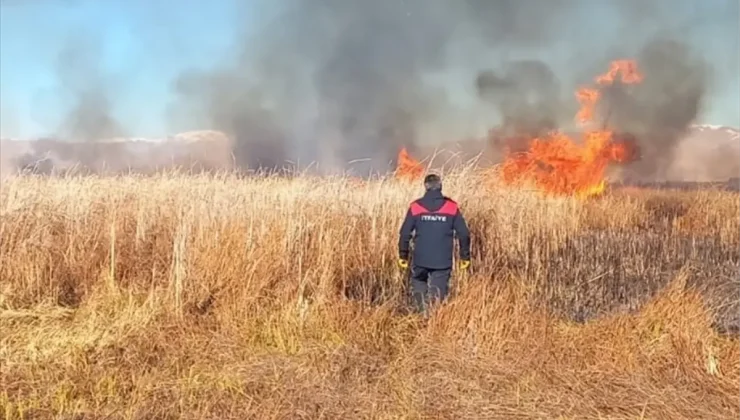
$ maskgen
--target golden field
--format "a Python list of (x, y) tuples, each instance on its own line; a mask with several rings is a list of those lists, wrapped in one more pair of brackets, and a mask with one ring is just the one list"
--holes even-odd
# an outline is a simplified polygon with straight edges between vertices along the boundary
[(231, 176), (196, 176), (43, 178), (29, 176), (4, 180), (0, 192), (0, 412), (5, 419), (710, 419), (736, 419), (740, 414), (740, 347), (737, 336), (726, 331), (738, 325), (740, 206), (737, 192), (612, 191), (595, 200), (545, 199), (526, 191), (482, 188), (483, 181), (464, 171), (445, 177), (445, 192), (459, 202), (472, 232), (473, 264), (469, 274), (454, 273), (452, 298), (426, 321), (404, 309), (404, 275), (396, 268), (397, 232), (408, 203), (422, 193), (421, 185), (388, 179), (360, 183), (346, 178), (238, 178)]

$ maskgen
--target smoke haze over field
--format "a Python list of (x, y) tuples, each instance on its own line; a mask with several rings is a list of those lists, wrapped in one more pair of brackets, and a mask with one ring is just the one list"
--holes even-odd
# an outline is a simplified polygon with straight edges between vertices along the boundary
[[(559, 11), (566, 12), (570, 6), (566, 0), (525, 0), (494, 2), (477, 1), (409, 0), (349, 1), (321, 0), (317, 1), (284, 1), (282, 13), (262, 31), (238, 44), (233, 53), (237, 60), (212, 72), (186, 72), (174, 86), (181, 102), (190, 108), (189, 118), (205, 116), (210, 122), (234, 135), (238, 144), (247, 144), (237, 158), (244, 162), (277, 163), (282, 160), (300, 158), (341, 163), (371, 157), (373, 166), (379, 169), (393, 159), (402, 145), (414, 150), (424, 128), (442, 125), (454, 114), (444, 91), (429, 85), (425, 78), (428, 74), (468, 67), (466, 62), (453, 62), (448, 55), (453, 48), (469, 48), (480, 51), (503, 45), (510, 47), (531, 47), (545, 45), (558, 26)], [(268, 117), (258, 99), (275, 101)], [(251, 78), (241, 76), (256, 71), (258, 76)]]
[(659, 40), (648, 44), (636, 58), (645, 77), (641, 85), (629, 90), (625, 85), (617, 85), (612, 89), (607, 89), (602, 111), (616, 129), (636, 136), (641, 159), (628, 166), (628, 175), (639, 178), (664, 178), (672, 163), (679, 144), (702, 109), (709, 77), (707, 65), (698, 58), (682, 43), (672, 40)]
[[(705, 116), (712, 94), (730, 89), (738, 93), (738, 42), (717, 45), (717, 33), (729, 36), (737, 31), (738, 2), (717, 0), (696, 4), (684, 1), (486, 0), (374, 0), (281, 0), (228, 8), (217, 2), (230, 18), (199, 24), (197, 18), (186, 30), (206, 35), (232, 24), (231, 42), (220, 42), (220, 55), (172, 69), (158, 90), (166, 105), (156, 115), (172, 131), (211, 129), (224, 131), (234, 139), (236, 164), (278, 166), (288, 161), (319, 162), (322, 170), (386, 171), (403, 145), (413, 153), (443, 142), (486, 137), (488, 130), (497, 126), (499, 136), (529, 137), (557, 127), (571, 128), (577, 104), (572, 91), (607, 69), (609, 60), (635, 57), (646, 77), (642, 85), (605, 91), (610, 123), (637, 136), (643, 159), (627, 168), (631, 175), (648, 179), (667, 175), (673, 162), (673, 155), (690, 123)], [(120, 111), (123, 99), (140, 104), (150, 99), (123, 91), (99, 62), (104, 56), (94, 45), (69, 38), (58, 58), (56, 81), (75, 97), (60, 123), (48, 128), (56, 134), (82, 139), (141, 134), (136, 119)], [(151, 6), (139, 6), (144, 14), (177, 19), (185, 12), (155, 1)], [(161, 46), (171, 34), (140, 40), (141, 45)], [(3, 97), (3, 115), (18, 113)], [(167, 64), (168, 58), (161, 54), (148, 68)], [(159, 19), (161, 26), (171, 20)]]
[(64, 137), (90, 141), (127, 135), (116, 117), (114, 107), (115, 96), (111, 87), (105, 77), (104, 71), (100, 68), (101, 56), (101, 46), (93, 39), (80, 36), (70, 36), (57, 58), (56, 69), (59, 90), (57, 94), (70, 100), (70, 110), (62, 119), (60, 126), (55, 132)]
[[(562, 45), (562, 30), (580, 24), (585, 3), (573, 0), (461, 1), (382, 0), (373, 2), (320, 0), (311, 2), (285, 1), (279, 18), (237, 46), (232, 55), (240, 59), (212, 72), (188, 72), (179, 78), (175, 88), (180, 100), (219, 128), (232, 133), (245, 152), (237, 157), (241, 162), (276, 164), (289, 158), (341, 163), (370, 157), (370, 166), (382, 170), (403, 145), (413, 151), (426, 142), (424, 134), (444, 125), (454, 126), (459, 115), (443, 86), (430, 84), (428, 74), (451, 72), (478, 74), (465, 81), (490, 106), (489, 127), (501, 123), (506, 135), (533, 135), (570, 123), (572, 117), (574, 80), (563, 80), (541, 59), (508, 59), (506, 50), (545, 49)], [(609, 59), (621, 58), (605, 54), (609, 48), (620, 47), (638, 55), (648, 79), (644, 86), (634, 89), (635, 94), (608, 95), (613, 121), (618, 128), (635, 128), (644, 160), (634, 166), (635, 175), (652, 177), (663, 175), (679, 139), (701, 110), (708, 75), (700, 58), (693, 55), (684, 40), (637, 31), (610, 39), (596, 47), (576, 42), (566, 53), (583, 55), (571, 65), (573, 75), (586, 74), (589, 69), (605, 70)], [(613, 1), (614, 12), (626, 20), (647, 19), (661, 30), (670, 30), (671, 20), (661, 27), (659, 17), (666, 11), (657, 3), (646, 13), (631, 3)], [(254, 70), (252, 63), (261, 63), (256, 78), (241, 77)], [(497, 70), (473, 67), (483, 61), (496, 65)], [(480, 133), (458, 132), (452, 141)], [(273, 103), (270, 112), (262, 108), (259, 99)], [(466, 58), (454, 60), (455, 51), (469, 52)], [(486, 105), (473, 103), (478, 112)]]

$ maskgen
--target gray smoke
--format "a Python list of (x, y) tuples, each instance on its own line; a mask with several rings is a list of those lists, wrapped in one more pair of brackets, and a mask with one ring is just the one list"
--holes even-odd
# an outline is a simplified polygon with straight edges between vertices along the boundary
[(173, 110), (180, 113), (176, 118), (186, 118), (197, 124), (207, 124), (230, 135), (235, 140), (233, 153), (237, 163), (243, 166), (272, 168), (280, 165), (283, 157), (287, 156), (287, 134), (278, 118), (278, 114), (265, 106), (262, 92), (241, 74), (237, 68), (212, 73), (190, 72), (179, 77), (174, 87), (178, 95), (188, 102), (179, 103), (188, 107)]
[[(677, 170), (676, 151), (689, 134), (691, 126), (702, 113), (711, 84), (720, 89), (724, 81), (738, 73), (738, 48), (730, 49), (716, 62), (706, 63), (699, 48), (689, 43), (689, 36), (699, 34), (708, 28), (722, 27), (728, 34), (728, 39), (737, 39), (738, 23), (738, 1), (721, 1), (702, 8), (666, 0), (650, 1), (626, 0), (618, 2), (602, 2), (601, 7), (610, 7), (619, 21), (617, 33), (620, 38), (603, 43), (602, 51), (585, 49), (579, 43), (571, 49), (574, 58), (573, 72), (578, 75), (579, 84), (592, 83), (595, 75), (606, 71), (610, 60), (633, 57), (646, 78), (639, 86), (615, 85), (602, 90), (604, 95), (597, 118), (615, 128), (620, 139), (635, 143), (637, 152), (636, 161), (625, 168), (623, 174), (632, 179), (646, 181), (664, 179)], [(571, 91), (576, 87), (562, 85), (543, 62), (515, 60), (503, 63), (501, 71), (485, 70), (480, 72), (476, 80), (477, 92), (482, 99), (494, 105), (501, 118), (501, 124), (490, 131), (488, 144), (498, 151), (505, 149), (521, 150), (526, 146), (527, 140), (555, 127), (569, 126), (572, 119), (572, 95), (564, 95), (559, 86)], [(723, 167), (719, 172), (726, 173), (732, 165), (720, 159), (697, 159), (693, 166), (696, 173), (682, 175), (688, 177), (709, 171), (714, 164)], [(700, 147), (712, 149), (720, 145), (706, 144)], [(730, 69), (722, 76), (723, 69)]]
[[(320, 162), (324, 170), (348, 169), (357, 174), (393, 167), (398, 150), (404, 145), (415, 155), (424, 156), (432, 142), (484, 137), (490, 128), (489, 146), (521, 148), (525, 140), (553, 128), (571, 126), (576, 106), (572, 91), (606, 69), (611, 59), (636, 57), (647, 77), (641, 86), (605, 91), (609, 108), (601, 114), (620, 130), (636, 135), (642, 159), (629, 168), (636, 177), (658, 177), (672, 161), (671, 154), (684, 129), (700, 113), (712, 74), (683, 36), (698, 28), (724, 26), (737, 28), (726, 21), (738, 5), (728, 0), (711, 12), (696, 13), (698, 7), (672, 1), (613, 0), (597, 2), (585, 0), (267, 0), (243, 15), (260, 13), (262, 27), (239, 37), (225, 60), (184, 71), (171, 83), (172, 100), (167, 115), (173, 131), (206, 129), (221, 130), (233, 138), (236, 163), (244, 167), (274, 167), (296, 162)], [(127, 134), (116, 113), (117, 89), (100, 65), (100, 49), (89, 38), (72, 39), (59, 59), (58, 79), (73, 104), (56, 133), (85, 141)], [(461, 103), (460, 96), (473, 97), (472, 103)]]
[[(674, 163), (676, 149), (688, 133), (691, 125), (700, 114), (707, 89), (709, 66), (700, 57), (692, 52), (688, 45), (680, 40), (656, 36), (649, 40), (636, 55), (613, 55), (601, 63), (601, 69), (593, 71), (588, 84), (595, 87), (593, 77), (608, 70), (610, 60), (633, 57), (645, 79), (637, 85), (622, 84), (618, 77), (614, 84), (599, 88), (602, 94), (595, 118), (597, 122), (615, 130), (618, 137), (635, 145), (637, 153), (634, 162), (628, 165), (623, 172), (627, 177), (640, 181), (664, 179)], [(513, 61), (506, 64), (503, 71), (497, 73), (491, 70), (480, 72), (476, 80), (476, 87), (480, 97), (494, 104), (501, 117), (501, 124), (489, 133), (489, 143), (494, 149), (518, 151), (526, 149), (529, 139), (541, 136), (550, 130), (566, 126), (573, 117), (572, 109), (568, 104), (573, 102), (572, 95), (561, 96), (558, 80), (546, 64), (538, 61)]]
[(498, 73), (492, 70), (486, 70), (479, 73), (475, 82), (478, 96), (496, 107), (500, 116), (500, 125), (489, 132), (489, 144), (500, 157), (502, 151), (519, 152), (526, 150), (530, 139), (542, 136), (552, 130), (559, 128), (564, 109), (563, 105), (564, 101), (560, 94), (560, 83), (553, 72), (545, 62), (531, 60), (520, 60), (506, 63), (503, 70)]
[[(697, 137), (691, 134), (691, 126), (705, 109), (707, 97), (711, 89), (725, 92), (728, 83), (740, 73), (738, 40), (740, 3), (735, 0), (718, 0), (704, 3), (682, 4), (669, 0), (642, 1), (638, 0), (624, 0), (617, 9), (621, 18), (621, 32), (626, 35), (621, 49), (623, 56), (630, 57), (624, 50), (635, 51), (633, 55), (646, 79), (637, 86), (615, 85), (605, 90), (601, 114), (620, 134), (627, 134), (637, 145), (637, 160), (623, 169), (622, 173), (626, 178), (638, 181), (662, 181), (668, 179), (691, 180), (711, 178), (707, 173), (736, 173), (734, 159), (721, 158), (709, 152), (724, 146), (724, 140), (718, 144), (696, 142)], [(701, 53), (717, 45), (705, 33), (709, 31), (714, 32), (714, 36), (726, 40), (735, 40), (728, 49), (714, 56), (712, 62), (707, 62)], [(705, 44), (690, 44), (690, 36), (698, 36), (706, 39)], [(689, 148), (696, 150), (690, 163), (686, 161), (686, 152)]]
[[(682, 40), (661, 41), (660, 32), (676, 32), (695, 23), (688, 10), (678, 19), (673, 2), (656, 2), (648, 9), (639, 9), (634, 1), (589, 2), (574, 0), (468, 0), (453, 2), (442, 0), (319, 0), (315, 1), (283, 0), (278, 18), (252, 37), (245, 37), (233, 54), (236, 59), (211, 71), (193, 71), (182, 75), (174, 85), (181, 118), (205, 120), (212, 128), (226, 131), (236, 139), (239, 164), (275, 166), (289, 160), (332, 162), (343, 169), (354, 160), (367, 159), (365, 165), (353, 165), (357, 171), (386, 170), (402, 145), (415, 154), (429, 132), (460, 123), (459, 114), (444, 88), (431, 84), (428, 75), (469, 71), (487, 60), (494, 65), (479, 71), (473, 84), (481, 101), (494, 108), (489, 120), (489, 147), (521, 149), (527, 139), (572, 122), (574, 80), (562, 80), (545, 60), (506, 57), (509, 50), (544, 50), (551, 46), (563, 47), (563, 32), (581, 30), (584, 36), (566, 47), (566, 52), (576, 57), (569, 72), (590, 78), (606, 70), (609, 60), (637, 55), (649, 78), (630, 95), (608, 94), (610, 122), (638, 137), (642, 159), (630, 169), (641, 177), (658, 175), (671, 160), (671, 151), (684, 131), (700, 111), (707, 76), (702, 63)], [(610, 18), (621, 18), (620, 31), (596, 44), (588, 37), (589, 9), (606, 8)]]
[(342, 168), (355, 159), (369, 159), (364, 165), (353, 165), (355, 171), (384, 170), (392, 165), (400, 147), (405, 145), (413, 154), (422, 141), (421, 132), (450, 118), (452, 106), (445, 94), (427, 80), (427, 75), (470, 66), (467, 62), (452, 62), (450, 51), (470, 51), (474, 59), (483, 50), (500, 47), (528, 47), (546, 45), (556, 32), (560, 20), (576, 2), (565, 0), (467, 1), (451, 2), (444, 0), (342, 0), (282, 1), (283, 11), (275, 22), (252, 37), (246, 39), (233, 54), (237, 59), (211, 72), (193, 71), (182, 75), (174, 86), (179, 119), (206, 119), (214, 128), (228, 131), (244, 151), (236, 156), (241, 163), (251, 165), (261, 162), (272, 164), (298, 159), (331, 162)]
[(627, 167), (625, 173), (629, 177), (644, 180), (663, 180), (674, 161), (676, 149), (701, 111), (709, 77), (708, 66), (683, 43), (671, 39), (656, 39), (646, 45), (637, 57), (639, 67), (645, 78), (638, 86), (630, 86), (617, 83), (604, 90), (602, 113), (616, 131), (630, 134), (635, 137), (638, 150), (638, 159)]
[(102, 50), (94, 37), (70, 35), (64, 47), (57, 57), (56, 72), (58, 85), (58, 95), (70, 101), (70, 108), (68, 112), (62, 119), (61, 124), (56, 131), (61, 136), (70, 140), (91, 142), (111, 137), (122, 136), (126, 134), (123, 127), (115, 116), (113, 91), (112, 86), (106, 78), (106, 72), (100, 67)]
[[(66, 35), (63, 46), (57, 55), (54, 68), (55, 85), (35, 102), (32, 112), (38, 123), (51, 128), (49, 138), (28, 143), (22, 142), (15, 146), (5, 146), (9, 154), (15, 149), (15, 156), (3, 158), (4, 172), (30, 168), (46, 173), (52, 170), (66, 170), (74, 168), (84, 171), (93, 170), (103, 155), (108, 165), (116, 165), (118, 156), (104, 151), (99, 141), (116, 137), (124, 137), (128, 134), (115, 113), (115, 104), (118, 99), (116, 85), (110, 81), (108, 72), (102, 66), (102, 47), (94, 34), (76, 33)], [(49, 110), (61, 105), (67, 111), (61, 115)]]

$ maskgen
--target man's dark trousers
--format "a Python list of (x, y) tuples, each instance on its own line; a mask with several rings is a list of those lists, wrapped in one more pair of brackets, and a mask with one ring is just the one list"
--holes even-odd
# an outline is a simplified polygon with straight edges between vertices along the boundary
[(451, 268), (439, 269), (431, 269), (418, 266), (412, 264), (410, 276), (412, 304), (417, 312), (424, 312), (427, 305), (433, 300), (440, 302), (446, 298), (449, 288), (449, 281), (451, 273)]

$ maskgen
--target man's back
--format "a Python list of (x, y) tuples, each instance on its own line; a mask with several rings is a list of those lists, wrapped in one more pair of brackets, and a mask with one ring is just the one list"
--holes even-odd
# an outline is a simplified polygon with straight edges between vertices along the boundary
[(470, 260), (470, 238), (468, 228), (456, 202), (444, 196), (440, 189), (431, 189), (421, 198), (411, 203), (400, 231), (399, 248), (401, 255), (408, 254), (409, 244), (413, 233), (415, 232), (413, 260), (416, 266), (432, 269), (444, 269), (451, 268), (454, 246), (454, 233), (456, 233), (460, 242), (460, 257), (464, 260)]

